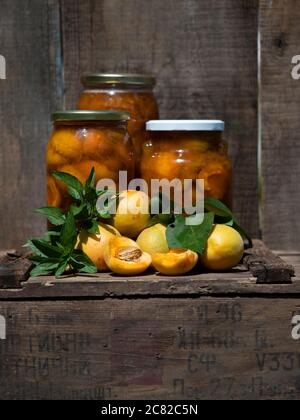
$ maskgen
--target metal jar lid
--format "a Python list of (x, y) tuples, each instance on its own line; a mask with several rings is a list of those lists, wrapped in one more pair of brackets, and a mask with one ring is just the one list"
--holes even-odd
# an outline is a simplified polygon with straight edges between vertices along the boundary
[(130, 120), (130, 113), (125, 111), (120, 111), (108, 110), (98, 111), (72, 110), (70, 111), (59, 111), (52, 114), (52, 120), (55, 122), (70, 122), (74, 121), (78, 122), (83, 121), (81, 122), (90, 121), (126, 121)]
[(218, 120), (155, 120), (147, 122), (147, 131), (217, 131), (222, 132), (225, 128), (225, 122)]
[(93, 88), (100, 86), (106, 85), (111, 86), (111, 85), (116, 86), (122, 85), (123, 86), (132, 86), (149, 88), (153, 88), (156, 83), (156, 79), (153, 75), (135, 74), (114, 74), (94, 73), (83, 75), (81, 79), (83, 86)]

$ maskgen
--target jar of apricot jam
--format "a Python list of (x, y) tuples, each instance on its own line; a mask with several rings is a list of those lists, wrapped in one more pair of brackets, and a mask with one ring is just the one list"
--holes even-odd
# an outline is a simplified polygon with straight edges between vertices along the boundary
[(155, 78), (152, 76), (133, 74), (88, 74), (82, 77), (82, 83), (85, 89), (79, 100), (78, 109), (83, 110), (106, 110), (114, 109), (128, 111), (131, 116), (128, 126), (128, 130), (133, 142), (137, 164), (139, 162), (142, 148), (146, 135), (146, 123), (147, 121), (159, 118), (159, 112), (157, 102), (153, 92), (156, 82)]
[(67, 210), (72, 202), (64, 184), (56, 180), (52, 175), (54, 171), (58, 171), (68, 173), (76, 177), (84, 184), (93, 168), (95, 169), (97, 182), (102, 179), (112, 179), (118, 186), (119, 171), (127, 171), (129, 180), (134, 177), (134, 159), (132, 143), (127, 130), (127, 124), (130, 117), (128, 112), (106, 111), (66, 111), (53, 114), (54, 128), (48, 144), (46, 159), (47, 163), (47, 196), (48, 205), (61, 208)]
[(143, 147), (141, 163), (141, 176), (149, 185), (154, 178), (160, 180), (165, 179), (171, 180), (178, 179), (182, 181), (189, 179), (190, 180), (204, 179), (205, 197), (212, 197), (221, 200), (231, 206), (232, 163), (228, 155), (228, 147), (226, 143), (223, 139), (224, 122), (220, 121), (201, 120), (197, 121), (162, 121), (148, 121), (147, 126), (148, 135)]

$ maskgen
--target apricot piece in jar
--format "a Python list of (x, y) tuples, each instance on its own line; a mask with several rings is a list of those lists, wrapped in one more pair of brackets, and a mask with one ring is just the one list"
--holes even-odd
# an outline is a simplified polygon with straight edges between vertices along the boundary
[(112, 238), (120, 236), (119, 232), (111, 226), (100, 223), (99, 226), (99, 234), (94, 235), (90, 234), (86, 231), (81, 231), (79, 235), (77, 240), (76, 249), (83, 251), (92, 261), (96, 265), (98, 272), (104, 272), (109, 270), (104, 258), (104, 248)]
[(178, 177), (180, 172), (180, 166), (178, 163), (178, 157), (176, 153), (172, 152), (161, 152), (154, 156), (150, 156), (146, 154), (142, 160), (141, 168), (143, 177), (147, 180), (156, 179), (165, 179), (172, 180)]
[(89, 158), (94, 159), (98, 157), (102, 159), (106, 159), (108, 157), (113, 153), (113, 149), (109, 143), (109, 139), (107, 134), (103, 131), (98, 130), (90, 128), (88, 130), (84, 129), (80, 130), (79, 135), (82, 142), (83, 154)]
[(63, 156), (56, 151), (50, 144), (47, 149), (46, 158), (47, 165), (51, 170), (51, 168), (54, 169), (60, 166), (64, 165), (68, 163), (68, 159)]
[(85, 183), (88, 178), (93, 167), (95, 169), (96, 175), (96, 184), (99, 180), (104, 179), (111, 179), (115, 181), (117, 181), (118, 177), (118, 173), (110, 171), (105, 164), (99, 163), (98, 161), (94, 161), (90, 160), (91, 161), (84, 161), (76, 165), (75, 168), (80, 172), (81, 176), (80, 180), (83, 179)]
[(55, 207), (60, 207), (62, 200), (62, 198), (59, 190), (56, 184), (56, 183), (55, 179), (51, 176), (48, 176), (47, 179), (47, 200), (48, 206)]
[(138, 275), (143, 273), (151, 266), (152, 260), (150, 255), (142, 251), (140, 247), (137, 244), (137, 243), (130, 239), (125, 237), (117, 237), (110, 240), (104, 248), (104, 258), (107, 265), (114, 273), (124, 276), (129, 276)]
[(204, 180), (204, 184), (205, 194), (208, 197), (213, 197), (220, 200), (224, 198), (230, 186), (231, 172), (230, 168), (226, 168), (223, 164), (217, 163), (210, 163), (199, 173), (198, 178)]
[(157, 253), (152, 256), (152, 263), (155, 269), (159, 272), (164, 275), (174, 276), (179, 275), (183, 275), (188, 273), (194, 269), (198, 262), (198, 256), (195, 252), (188, 250), (172, 249), (167, 253)]
[(119, 198), (119, 203), (117, 211), (112, 220), (113, 226), (123, 235), (128, 237), (132, 239), (136, 239), (143, 230), (148, 227), (151, 218), (150, 213), (150, 201), (148, 195), (141, 191), (130, 190), (122, 192)]
[(65, 127), (55, 130), (50, 139), (49, 146), (51, 148), (57, 153), (65, 158), (69, 160), (76, 161), (80, 161), (82, 154), (82, 143), (77, 135), (77, 130), (75, 129)]

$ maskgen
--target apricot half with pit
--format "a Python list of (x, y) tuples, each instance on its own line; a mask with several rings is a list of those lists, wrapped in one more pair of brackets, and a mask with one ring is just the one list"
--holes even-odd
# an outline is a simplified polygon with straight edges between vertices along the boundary
[(136, 239), (143, 230), (148, 227), (151, 218), (150, 213), (150, 201), (148, 195), (141, 191), (131, 190), (122, 192), (119, 198), (119, 203), (117, 211), (112, 220), (113, 225), (122, 235), (132, 239)]
[(104, 248), (104, 256), (105, 262), (110, 269), (115, 273), (124, 276), (130, 276), (142, 274), (144, 272), (151, 266), (152, 260), (150, 255), (143, 252), (136, 242), (128, 238), (124, 237), (115, 237), (108, 242)]
[(172, 276), (183, 275), (188, 273), (194, 269), (198, 262), (198, 254), (194, 252), (189, 250), (172, 249), (166, 254), (161, 253), (157, 253), (152, 256), (152, 264), (156, 270), (162, 274)]
[(104, 256), (104, 248), (108, 243), (112, 239), (120, 235), (118, 231), (111, 226), (100, 223), (99, 226), (99, 234), (90, 234), (86, 231), (81, 231), (79, 235), (77, 240), (76, 249), (83, 251), (92, 261), (96, 266), (98, 271), (101, 272), (110, 271), (105, 261)]

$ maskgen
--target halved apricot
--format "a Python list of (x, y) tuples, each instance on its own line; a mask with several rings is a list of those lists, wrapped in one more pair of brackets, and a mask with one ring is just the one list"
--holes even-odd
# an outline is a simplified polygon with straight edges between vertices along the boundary
[(104, 259), (107, 265), (114, 273), (125, 276), (130, 276), (142, 274), (144, 272), (151, 266), (152, 260), (151, 256), (148, 254), (143, 252), (136, 242), (128, 238), (124, 237), (117, 237), (111, 239), (108, 244), (104, 248)]
[(183, 275), (188, 273), (194, 269), (198, 262), (198, 256), (195, 252), (188, 250), (172, 249), (167, 253), (157, 253), (152, 256), (152, 263), (155, 269), (162, 274), (172, 276)]

